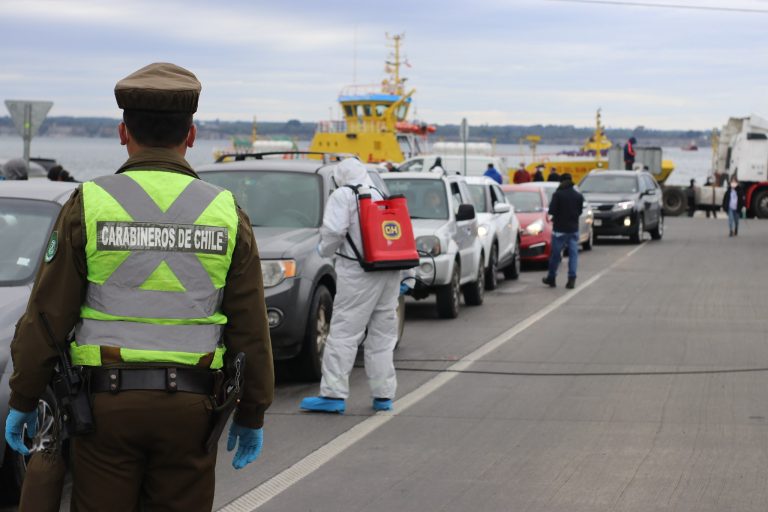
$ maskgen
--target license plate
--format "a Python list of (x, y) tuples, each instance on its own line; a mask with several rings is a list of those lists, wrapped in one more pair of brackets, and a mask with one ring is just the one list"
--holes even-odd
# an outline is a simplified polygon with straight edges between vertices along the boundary
[(593, 226), (597, 226), (598, 227), (602, 225), (602, 219), (593, 219)]

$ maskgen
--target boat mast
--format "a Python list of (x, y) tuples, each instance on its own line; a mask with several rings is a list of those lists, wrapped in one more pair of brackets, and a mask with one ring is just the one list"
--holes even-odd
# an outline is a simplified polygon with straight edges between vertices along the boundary
[(390, 75), (390, 79), (385, 81), (392, 94), (400, 95), (404, 95), (404, 79), (401, 81), (400, 74), (400, 67), (403, 62), (400, 58), (400, 46), (405, 34), (397, 34), (391, 37), (387, 32), (386, 37), (387, 39), (393, 41), (394, 55), (394, 61), (386, 61), (387, 67), (387, 71)]

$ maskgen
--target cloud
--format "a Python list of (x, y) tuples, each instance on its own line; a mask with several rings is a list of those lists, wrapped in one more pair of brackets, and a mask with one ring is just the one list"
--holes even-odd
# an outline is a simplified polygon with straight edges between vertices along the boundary
[[(414, 110), (427, 122), (457, 122), (465, 115), (474, 123), (546, 123), (590, 125), (595, 108), (602, 106), (607, 124), (707, 128), (733, 113), (768, 111), (763, 85), (768, 75), (759, 63), (768, 59), (768, 43), (763, 36), (767, 16), (637, 7), (559, 3), (536, 0), (485, 0), (469, 6), (463, 1), (422, 2), (391, 0), (387, 10), (375, 4), (337, 0), (324, 2), (224, 0), (215, 3), (196, 0), (131, 0), (0, 0), (0, 30), (5, 35), (0, 51), (2, 93), (7, 97), (54, 100), (56, 115), (118, 115), (111, 89), (119, 78), (152, 61), (171, 61), (192, 69), (202, 81), (201, 118), (284, 120), (291, 118), (306, 120), (327, 118), (329, 106), (338, 113), (336, 96), (342, 86), (352, 83), (354, 70), (360, 83), (379, 83), (388, 51), (383, 33), (406, 32), (403, 50), (413, 67), (402, 70), (417, 91)], [(690, 5), (715, 5), (722, 0), (677, 0)], [(733, 0), (733, 6), (768, 5), (756, 0)]]
[[(258, 3), (247, 2), (229, 9), (225, 2), (210, 3), (139, 0), (128, 2), (109, 0), (94, 1), (84, 0), (41, 0), (21, 1), (9, 1), (4, 7), (4, 15), (9, 19), (15, 18), (62, 23), (74, 23), (99, 27), (130, 28), (123, 36), (136, 39), (141, 34), (160, 34), (169, 39), (197, 44), (211, 43), (232, 45), (261, 44), (295, 51), (340, 46), (352, 38), (350, 28), (315, 23), (287, 12), (277, 15), (260, 8)], [(266, 48), (254, 47), (252, 53), (257, 54)]]

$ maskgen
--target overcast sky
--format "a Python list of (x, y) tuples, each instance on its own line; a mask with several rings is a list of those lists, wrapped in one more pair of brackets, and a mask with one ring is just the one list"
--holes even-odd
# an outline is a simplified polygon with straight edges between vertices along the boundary
[[(768, 0), (659, 0), (583, 3), (543, 0), (346, 1), (166, 0), (0, 0), (0, 99), (54, 100), (51, 116), (119, 116), (112, 91), (116, 80), (151, 62), (169, 61), (191, 69), (203, 83), (198, 119), (285, 121), (289, 119), (313, 121), (338, 115), (336, 97), (343, 86), (353, 83), (355, 68), (358, 83), (378, 83), (383, 77), (387, 51), (385, 33), (405, 33), (404, 52), (412, 67), (405, 70), (409, 85), (417, 89), (414, 105), (419, 119), (437, 123), (458, 123), (465, 115), (472, 124), (559, 124), (592, 125), (595, 110), (602, 106), (604, 123), (610, 127), (634, 127), (706, 129), (722, 125), (730, 115), (768, 114)], [(744, 9), (744, 12), (643, 7), (613, 3), (647, 3)]]

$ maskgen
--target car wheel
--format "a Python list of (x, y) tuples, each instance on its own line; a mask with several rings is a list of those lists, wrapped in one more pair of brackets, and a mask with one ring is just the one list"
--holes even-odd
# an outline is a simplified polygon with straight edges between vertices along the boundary
[(494, 244), (491, 249), (488, 266), (485, 273), (485, 288), (488, 290), (495, 290), (498, 285), (498, 247)]
[(662, 214), (659, 218), (657, 225), (654, 229), (650, 231), (651, 237), (654, 240), (661, 240), (663, 236), (664, 228), (664, 218)]
[(752, 201), (753, 206), (753, 210), (756, 217), (761, 218), (768, 218), (768, 190), (763, 189), (757, 192), (754, 197)]
[(504, 275), (506, 279), (513, 280), (518, 279), (520, 275), (521, 269), (520, 244), (520, 240), (518, 239), (515, 245), (515, 251), (513, 255), (513, 262), (508, 266), (504, 268)]
[[(5, 504), (16, 505), (20, 498), (23, 481), (26, 475), (26, 469), (29, 458), (14, 451), (6, 444), (5, 455), (0, 472), (0, 488), (2, 492), (0, 499)], [(52, 391), (48, 387), (39, 401), (37, 411), (38, 437), (41, 447), (46, 448), (50, 447), (56, 442), (55, 435), (56, 430), (54, 422), (57, 421), (57, 403)], [(32, 443), (25, 437), (26, 444), (29, 448)]]
[(484, 300), (485, 284), (485, 277), (484, 258), (482, 254), (481, 255), (475, 281), (465, 285), (463, 292), (465, 302), (467, 305), (476, 306), (482, 305)]
[(590, 228), (589, 232), (589, 236), (588, 238), (582, 245), (584, 251), (588, 251), (592, 250), (594, 242), (594, 233), (592, 228)]
[(457, 318), (459, 311), (461, 293), (460, 280), (461, 273), (460, 264), (455, 262), (450, 284), (436, 287), (436, 299), (438, 315), (441, 318)]
[(395, 348), (399, 348), (398, 347), (402, 339), (405, 323), (405, 297), (401, 294), (398, 299), (397, 315), (398, 321), (398, 336)]
[(320, 284), (313, 295), (303, 347), (298, 359), (299, 367), (299, 378), (310, 381), (318, 381), (322, 375), (322, 356), (330, 330), (333, 305), (333, 299), (330, 292), (326, 286)]
[(643, 239), (644, 235), (645, 226), (644, 225), (643, 215), (638, 213), (637, 227), (635, 232), (630, 235), (630, 241), (637, 244), (641, 243)]
[(687, 201), (685, 193), (681, 188), (671, 187), (663, 191), (663, 204), (664, 214), (670, 216), (678, 216), (683, 214), (687, 207)]

